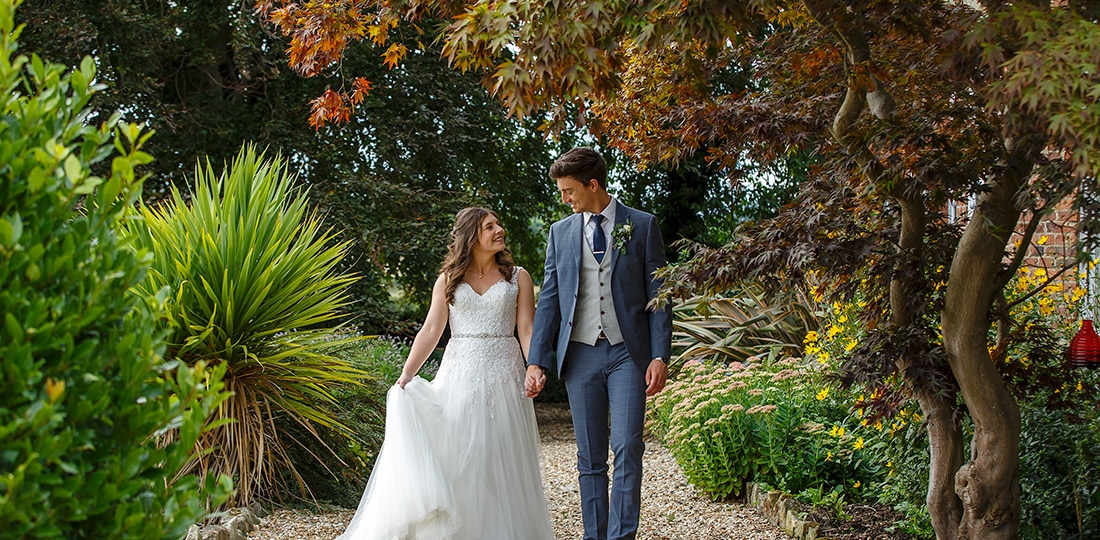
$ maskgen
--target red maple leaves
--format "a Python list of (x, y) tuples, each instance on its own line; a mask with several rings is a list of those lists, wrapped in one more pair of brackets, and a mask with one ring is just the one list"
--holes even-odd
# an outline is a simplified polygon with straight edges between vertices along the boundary
[[(309, 77), (321, 74), (329, 67), (338, 64), (351, 43), (368, 37), (377, 43), (385, 40), (385, 29), (396, 23), (364, 12), (372, 5), (366, 0), (335, 0), (296, 2), (289, 0), (256, 0), (256, 11), (273, 23), (280, 32), (290, 37), (290, 44), (287, 51), (290, 66), (304, 76)], [(360, 77), (353, 80), (350, 90), (328, 88), (324, 94), (311, 101), (310, 123), (316, 130), (330, 122), (348, 122), (353, 110), (371, 90), (371, 82)], [(404, 55), (403, 47), (398, 51), (392, 45), (384, 56), (387, 65), (393, 68)], [(381, 24), (367, 25), (372, 18)]]
[(319, 97), (311, 101), (311, 114), (309, 119), (310, 125), (316, 129), (319, 129), (329, 122), (340, 123), (349, 121), (354, 108), (359, 105), (370, 91), (372, 87), (371, 83), (360, 76), (353, 81), (352, 89), (349, 93), (342, 90), (337, 91), (328, 89)]

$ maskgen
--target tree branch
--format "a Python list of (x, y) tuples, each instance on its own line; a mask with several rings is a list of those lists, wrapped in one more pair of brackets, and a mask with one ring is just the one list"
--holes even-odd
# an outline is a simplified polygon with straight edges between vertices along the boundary
[(1021, 247), (1014, 255), (1012, 260), (1001, 276), (995, 284), (996, 290), (1002, 290), (1008, 283), (1022, 264), (1027, 252), (1027, 246), (1029, 246), (1036, 230), (1041, 220), (1047, 213), (1039, 211), (1035, 211), (1025, 230), (1022, 232)]

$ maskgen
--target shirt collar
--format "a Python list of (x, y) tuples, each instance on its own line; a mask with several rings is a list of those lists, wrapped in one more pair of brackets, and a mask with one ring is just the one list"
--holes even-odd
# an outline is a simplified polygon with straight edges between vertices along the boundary
[[(615, 223), (617, 200), (612, 196), (609, 203), (600, 213), (608, 223)], [(589, 223), (594, 213), (590, 212), (583, 212), (585, 226)]]

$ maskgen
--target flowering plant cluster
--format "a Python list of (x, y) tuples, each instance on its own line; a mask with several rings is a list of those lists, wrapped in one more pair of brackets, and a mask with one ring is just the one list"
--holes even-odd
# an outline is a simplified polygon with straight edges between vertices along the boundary
[(709, 364), (689, 361), (675, 380), (649, 404), (648, 427), (670, 450), (693, 485), (715, 500), (740, 495), (746, 481), (762, 482), (795, 493), (806, 489), (839, 486), (853, 491), (874, 482), (880, 471), (868, 454), (867, 441), (856, 434), (846, 406), (832, 397), (817, 368), (793, 357), (769, 363), (755, 356), (749, 363)]

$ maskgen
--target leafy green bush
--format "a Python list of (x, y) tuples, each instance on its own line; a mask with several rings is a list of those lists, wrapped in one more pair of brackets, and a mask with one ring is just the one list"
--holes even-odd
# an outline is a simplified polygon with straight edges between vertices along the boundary
[(1092, 538), (1100, 537), (1100, 416), (1094, 408), (1082, 418), (1059, 411), (1044, 410), (1040, 404), (1031, 403), (1021, 408), (1022, 420), (1020, 475), (1022, 509), (1020, 532), (1021, 538), (1037, 539)]
[[(149, 262), (149, 252), (129, 249), (115, 231), (141, 193), (141, 182), (134, 169), (152, 159), (139, 149), (147, 136), (135, 125), (117, 127), (115, 117), (97, 129), (87, 124), (87, 105), (94, 92), (95, 65), (86, 57), (77, 70), (65, 74), (63, 66), (15, 55), (19, 30), (13, 26), (13, 10), (19, 2), (0, 0), (0, 187), (0, 433), (0, 538), (178, 539), (205, 512), (200, 487), (217, 500), (230, 489), (226, 477), (215, 494), (214, 480), (202, 487), (194, 476), (179, 476), (209, 412), (221, 403), (221, 371), (197, 362), (193, 368), (164, 361), (162, 337), (154, 326), (162, 308), (156, 295), (145, 299), (130, 293), (130, 288), (145, 278)], [(160, 437), (170, 427), (179, 431), (174, 443)], [(92, 167), (108, 169), (108, 176), (96, 176)]]
[(332, 233), (321, 230), (320, 218), (307, 208), (306, 195), (293, 189), (294, 177), (284, 159), (268, 160), (247, 145), (219, 177), (208, 165), (196, 170), (193, 191), (187, 200), (174, 188), (171, 203), (155, 208), (141, 207), (142, 221), (135, 220), (128, 230), (137, 249), (153, 253), (152, 267), (146, 279), (135, 288), (148, 297), (168, 289), (168, 356), (190, 364), (205, 361), (226, 365), (225, 386), (234, 393), (212, 421), (216, 428), (200, 439), (194, 468), (203, 475), (225, 473), (239, 479), (235, 504), (278, 494), (287, 471), (304, 493), (305, 487), (285, 449), (296, 440), (284, 428), (295, 423), (316, 438), (315, 425), (330, 427), (349, 437), (350, 431), (329, 408), (337, 402), (330, 390), (334, 384), (355, 382), (362, 373), (329, 352), (347, 333), (337, 322), (347, 301), (346, 288), (353, 278), (333, 270), (346, 253), (347, 244), (334, 241)]
[(676, 379), (660, 394), (649, 402), (648, 427), (671, 451), (691, 483), (714, 499), (739, 495), (746, 481), (763, 482), (795, 494), (811, 488), (828, 489), (841, 486), (847, 493), (857, 493), (862, 486), (874, 481), (880, 473), (862, 437), (852, 435), (849, 426), (853, 421), (844, 405), (831, 399), (817, 372), (793, 357), (769, 363), (753, 357), (751, 363), (709, 364), (689, 361)]

